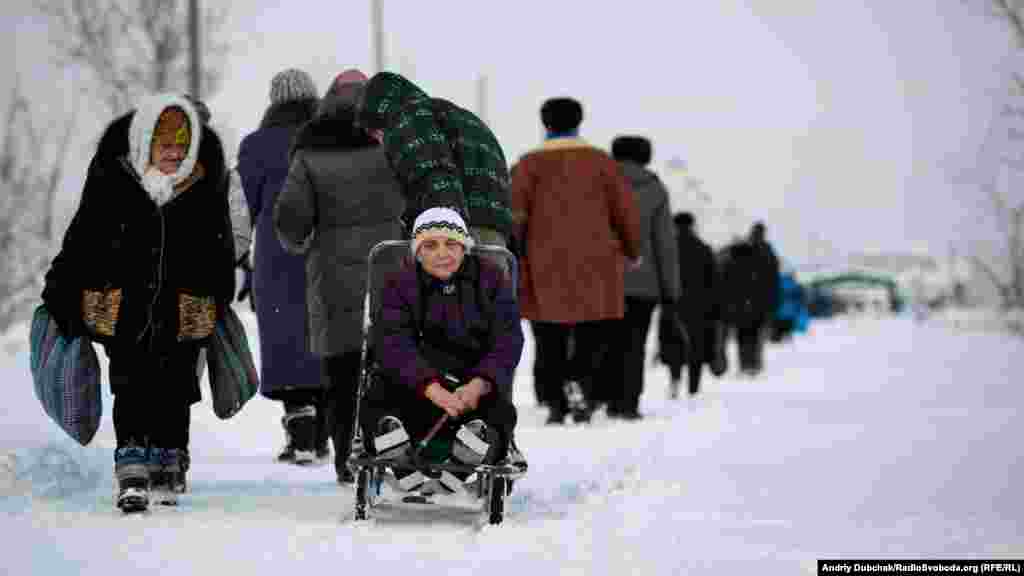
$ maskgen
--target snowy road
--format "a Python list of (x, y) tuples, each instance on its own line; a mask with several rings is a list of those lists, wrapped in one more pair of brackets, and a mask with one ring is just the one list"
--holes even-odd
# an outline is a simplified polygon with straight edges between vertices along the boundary
[(331, 466), (299, 469), (272, 463), (281, 439), (278, 406), (257, 397), (234, 420), (218, 421), (206, 403), (193, 407), (191, 491), (177, 509), (159, 509), (145, 517), (122, 518), (112, 505), (110, 397), (102, 428), (89, 448), (76, 448), (46, 419), (32, 394), (24, 332), (9, 334), (0, 351), (0, 374), (9, 387), (7, 415), (0, 424), (0, 452), (15, 456), (18, 481), (0, 499), (0, 529), (5, 537), (5, 573), (201, 574), (230, 572), (249, 576), (310, 570), (315, 573), (370, 569), (376, 574), (433, 573), (462, 574), (738, 574), (749, 568), (760, 574), (814, 573), (816, 557), (1024, 557), (1024, 465), (1020, 456), (1024, 422), (1014, 416), (1024, 400), (1024, 341), (996, 333), (959, 333), (942, 324), (895, 318), (822, 322), (792, 344), (768, 348), (765, 374), (756, 380), (732, 377), (705, 380), (705, 392), (695, 401), (667, 401), (667, 370), (651, 366), (641, 409), (649, 417), (637, 424), (606, 420), (600, 413), (591, 427), (543, 427), (545, 412), (533, 406), (530, 343), (516, 381), (520, 410), (519, 439), (532, 469), (509, 499), (505, 524), (493, 528), (458, 510), (380, 514), (367, 524), (351, 523), (352, 489), (336, 487)]

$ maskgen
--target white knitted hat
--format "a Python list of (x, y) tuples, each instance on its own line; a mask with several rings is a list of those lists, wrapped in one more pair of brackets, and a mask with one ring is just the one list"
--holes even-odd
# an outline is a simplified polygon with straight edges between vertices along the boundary
[(318, 99), (318, 91), (312, 77), (305, 71), (292, 68), (277, 73), (271, 80), (270, 93), (270, 100), (272, 104), (277, 104), (290, 101), (314, 99)]
[(421, 243), (429, 238), (436, 238), (453, 239), (461, 243), (467, 251), (473, 247), (474, 242), (462, 217), (454, 209), (442, 207), (434, 207), (426, 210), (417, 217), (413, 226), (411, 251), (415, 257)]

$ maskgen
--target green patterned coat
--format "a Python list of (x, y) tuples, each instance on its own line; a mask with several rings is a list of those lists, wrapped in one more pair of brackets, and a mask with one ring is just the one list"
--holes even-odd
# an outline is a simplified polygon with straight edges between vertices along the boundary
[(359, 121), (366, 128), (383, 130), (385, 151), (405, 190), (409, 203), (408, 222), (426, 208), (437, 206), (453, 207), (466, 216), (471, 226), (493, 228), (509, 236), (512, 222), (509, 197), (509, 174), (504, 154), (494, 134), (476, 115), (444, 99), (432, 98), (405, 77), (394, 73), (384, 72), (375, 75), (367, 82), (359, 107)]

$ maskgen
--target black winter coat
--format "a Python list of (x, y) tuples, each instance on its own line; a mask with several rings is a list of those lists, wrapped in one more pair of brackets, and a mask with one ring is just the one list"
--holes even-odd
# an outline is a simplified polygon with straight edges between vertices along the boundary
[(769, 320), (773, 317), (778, 301), (779, 264), (774, 252), (768, 244), (742, 241), (729, 246), (726, 250), (723, 263), (724, 302), (723, 311), (728, 322), (737, 325), (760, 324)]
[(77, 212), (65, 234), (61, 248), (45, 276), (44, 303), (64, 329), (76, 332), (83, 331), (81, 300), (83, 289), (122, 288), (122, 300), (114, 336), (96, 338), (105, 346), (160, 354), (178, 342), (178, 293), (215, 297), (221, 310), (231, 302), (234, 292), (234, 259), (227, 191), (227, 175), (223, 147), (215, 132), (203, 125), (198, 158), (205, 174), (160, 208), (144, 189), (128, 157), (131, 113), (116, 120), (107, 128), (92, 159)]

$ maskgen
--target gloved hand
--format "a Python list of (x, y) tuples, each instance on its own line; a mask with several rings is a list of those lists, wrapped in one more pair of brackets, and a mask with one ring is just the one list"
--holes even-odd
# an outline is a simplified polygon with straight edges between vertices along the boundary
[(88, 334), (87, 329), (82, 318), (80, 306), (71, 305), (55, 299), (46, 303), (46, 307), (57, 326), (60, 333), (66, 340), (70, 341)]

